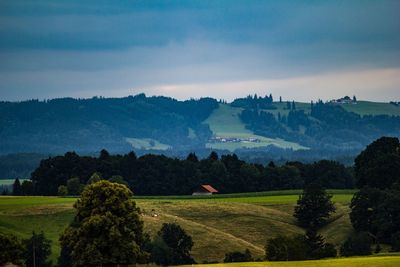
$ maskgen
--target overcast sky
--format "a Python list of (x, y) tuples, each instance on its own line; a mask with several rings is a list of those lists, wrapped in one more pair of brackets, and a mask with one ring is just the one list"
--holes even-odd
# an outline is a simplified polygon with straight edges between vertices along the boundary
[(143, 92), (149, 95), (164, 95), (182, 99), (208, 96), (230, 100), (237, 97), (255, 93), (262, 95), (271, 93), (276, 97), (301, 101), (338, 98), (347, 95), (355, 95), (360, 99), (380, 101), (400, 100), (400, 1), (277, 1), (221, 1), (215, 0), (183, 1), (149, 0), (137, 1), (67, 0), (0, 0), (0, 100), (45, 99), (59, 97), (126, 96)]

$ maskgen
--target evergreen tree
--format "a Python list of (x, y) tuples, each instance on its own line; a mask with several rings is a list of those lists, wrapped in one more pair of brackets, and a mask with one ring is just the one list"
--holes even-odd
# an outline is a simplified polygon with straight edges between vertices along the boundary
[(189, 153), (186, 159), (188, 161), (194, 162), (197, 163), (199, 161), (195, 153), (193, 152), (194, 153)]
[(67, 181), (67, 186), (68, 194), (71, 195), (79, 195), (81, 191), (82, 187), (80, 183), (80, 179), (76, 177), (74, 178), (72, 178)]
[(15, 180), (13, 186), (13, 195), (16, 196), (20, 196), (22, 193), (21, 184), (18, 178), (16, 179)]
[(213, 161), (217, 161), (218, 159), (218, 154), (214, 151), (212, 151), (209, 156), (208, 159)]
[(323, 225), (330, 216), (331, 212), (335, 212), (335, 208), (331, 200), (332, 196), (328, 194), (320, 185), (315, 183), (311, 183), (304, 189), (302, 195), (300, 195), (299, 199), (295, 208), (294, 217), (296, 217), (298, 221), (299, 225), (307, 229), (314, 230)]
[(51, 267), (52, 263), (48, 259), (51, 253), (51, 241), (45, 238), (44, 233), (36, 234), (34, 231), (30, 239), (24, 241), (26, 247), (25, 258), (27, 267)]
[(306, 239), (306, 245), (308, 249), (307, 256), (308, 259), (320, 259), (328, 257), (336, 257), (337, 253), (337, 252), (334, 245), (329, 243), (325, 243), (325, 240), (322, 235), (318, 234), (315, 230), (308, 230), (305, 235)]
[(24, 180), (21, 185), (21, 194), (24, 195), (33, 195), (34, 193), (34, 186), (32, 182), (33, 181)]

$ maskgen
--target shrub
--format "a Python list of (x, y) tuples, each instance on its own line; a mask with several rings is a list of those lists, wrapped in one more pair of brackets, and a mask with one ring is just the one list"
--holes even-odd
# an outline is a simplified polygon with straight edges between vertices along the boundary
[(68, 190), (66, 186), (64, 185), (60, 185), (58, 188), (58, 196), (64, 196), (68, 195)]
[(305, 245), (306, 241), (304, 235), (298, 235), (294, 237), (277, 236), (279, 237), (268, 239), (266, 247), (266, 259), (270, 261), (286, 261), (299, 260), (303, 260), (307, 259), (307, 248)]
[(342, 256), (348, 256), (365, 255), (369, 255), (372, 253), (371, 249), (372, 241), (373, 241), (369, 234), (366, 232), (359, 232), (349, 237), (340, 248), (340, 252)]
[(168, 265), (172, 265), (191, 264), (195, 263), (194, 259), (191, 257), (190, 252), (193, 246), (193, 242), (191, 236), (187, 235), (185, 231), (178, 225), (173, 223), (164, 223), (161, 229), (158, 233), (153, 243), (152, 254), (152, 260), (157, 264), (166, 266)]
[(23, 265), (23, 260), (24, 248), (22, 244), (15, 236), (8, 234), (4, 234), (0, 233), (0, 266), (2, 266), (7, 263), (12, 263), (18, 265)]
[(253, 261), (253, 259), (251, 253), (247, 248), (244, 252), (236, 251), (225, 254), (225, 257), (224, 262), (248, 262)]
[(393, 234), (391, 239), (392, 251), (400, 251), (400, 232), (395, 232), (397, 233)]

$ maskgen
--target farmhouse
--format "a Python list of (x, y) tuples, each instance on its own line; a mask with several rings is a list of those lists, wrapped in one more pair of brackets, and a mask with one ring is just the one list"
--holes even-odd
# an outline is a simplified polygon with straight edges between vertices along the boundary
[(199, 187), (194, 190), (192, 195), (212, 195), (214, 193), (218, 193), (218, 191), (210, 185), (200, 185)]

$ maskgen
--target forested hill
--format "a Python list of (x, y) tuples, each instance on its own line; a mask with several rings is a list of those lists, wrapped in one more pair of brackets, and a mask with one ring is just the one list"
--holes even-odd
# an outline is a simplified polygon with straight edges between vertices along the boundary
[(199, 100), (178, 101), (174, 99), (165, 97), (147, 97), (143, 94), (121, 98), (105, 98), (77, 99), (67, 98), (44, 101), (6, 102), (0, 102), (0, 154), (26, 152), (53, 153), (64, 153), (71, 150), (86, 153), (97, 152), (104, 148), (111, 152), (121, 152), (128, 151), (141, 146), (147, 146), (155, 150), (170, 148), (182, 149), (200, 146), (213, 136), (208, 126), (202, 123), (218, 105), (216, 100), (209, 98), (203, 98)]
[(307, 157), (313, 159), (330, 158), (326, 155), (355, 155), (366, 145), (381, 136), (400, 136), (400, 108), (398, 102), (386, 103), (379, 103), (360, 101), (348, 97), (331, 102), (303, 103), (273, 99), (272, 95), (264, 97), (252, 96), (237, 99), (230, 104), (210, 98), (182, 101), (166, 97), (148, 97), (143, 94), (121, 98), (104, 98), (78, 99), (66, 98), (43, 101), (0, 102), (0, 155), (16, 153), (41, 153), (45, 155), (63, 154), (68, 151), (75, 151), (81, 154), (93, 154), (105, 149), (112, 153), (125, 153), (133, 150), (139, 154), (143, 154), (151, 152), (172, 155), (186, 155), (191, 151), (207, 154), (212, 150), (217, 150), (221, 153), (234, 152), (243, 158), (263, 157), (263, 153), (272, 159), (284, 159), (295, 160)]

